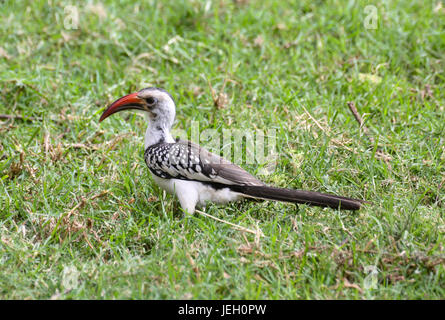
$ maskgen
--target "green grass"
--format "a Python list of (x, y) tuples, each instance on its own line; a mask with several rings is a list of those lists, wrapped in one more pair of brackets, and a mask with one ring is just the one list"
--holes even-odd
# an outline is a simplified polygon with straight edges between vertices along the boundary
[[(64, 28), (66, 1), (7, 1), (0, 2), (0, 113), (25, 117), (0, 122), (0, 299), (92, 298), (185, 299), (439, 299), (445, 298), (444, 238), (445, 226), (445, 88), (445, 5), (439, 1), (392, 1), (382, 5), (379, 1), (227, 1), (137, 1), (105, 1), (97, 6), (78, 5), (79, 27), (76, 31)], [(143, 161), (144, 118), (131, 113), (121, 113), (98, 125), (98, 118), (104, 107), (116, 98), (150, 85), (162, 86), (173, 94), (178, 105), (176, 128), (185, 130), (196, 120), (202, 129), (276, 129), (279, 156), (275, 173), (260, 178), (277, 186), (310, 189), (366, 199), (373, 202), (356, 213), (269, 202), (244, 202), (223, 206), (209, 205), (206, 212), (248, 228), (260, 228), (265, 236), (260, 239), (199, 215), (182, 220), (177, 201), (154, 185)], [(226, 79), (233, 80), (224, 87), (229, 101), (222, 109), (214, 106), (208, 82), (218, 91)], [(347, 101), (354, 101), (374, 141), (372, 145), (348, 109)], [(378, 14), (377, 30), (364, 28), (365, 6), (374, 3)], [(255, 175), (259, 166), (245, 165)], [(384, 162), (379, 153), (392, 157)]]

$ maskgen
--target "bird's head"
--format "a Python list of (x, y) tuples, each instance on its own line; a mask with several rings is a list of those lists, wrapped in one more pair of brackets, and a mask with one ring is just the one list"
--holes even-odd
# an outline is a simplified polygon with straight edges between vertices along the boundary
[(120, 111), (132, 109), (146, 111), (150, 121), (157, 122), (163, 122), (169, 125), (173, 123), (175, 115), (175, 104), (173, 98), (168, 92), (160, 88), (150, 87), (141, 90), (138, 92), (127, 95), (113, 102), (102, 114), (99, 121), (100, 122), (111, 115)]

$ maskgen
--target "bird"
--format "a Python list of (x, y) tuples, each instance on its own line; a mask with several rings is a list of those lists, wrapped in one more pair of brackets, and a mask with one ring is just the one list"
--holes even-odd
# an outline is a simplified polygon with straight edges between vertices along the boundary
[(268, 200), (347, 210), (358, 210), (366, 201), (314, 191), (299, 190), (270, 186), (240, 167), (192, 142), (173, 138), (171, 131), (175, 119), (176, 105), (172, 95), (164, 89), (155, 87), (148, 87), (137, 92), (126, 95), (116, 100), (105, 109), (100, 118), (99, 122), (116, 113), (126, 110), (143, 110), (148, 125), (145, 134), (144, 142), (145, 146), (144, 159), (154, 181), (164, 190), (171, 194), (176, 195), (185, 214), (193, 215), (197, 207), (202, 208), (209, 203), (223, 204), (244, 199)]

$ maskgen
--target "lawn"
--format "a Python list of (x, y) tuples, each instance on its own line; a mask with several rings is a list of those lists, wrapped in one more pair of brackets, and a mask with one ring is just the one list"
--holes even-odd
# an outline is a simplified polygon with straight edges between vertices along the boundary
[[(84, 3), (64, 1), (0, 1), (0, 299), (430, 299), (445, 299), (445, 88), (445, 4), (439, 0), (429, 1), (280, 1), (109, 1)], [(115, 99), (148, 86), (159, 86), (169, 91), (177, 102), (176, 130), (189, 133), (192, 122), (199, 123), (200, 130), (276, 130), (277, 165), (271, 174), (263, 175), (259, 163), (240, 164), (271, 185), (333, 193), (372, 201), (357, 212), (352, 212), (272, 202), (241, 202), (225, 206), (207, 205), (206, 213), (257, 232), (252, 235), (199, 214), (183, 219), (177, 200), (154, 185), (143, 159), (145, 120), (138, 114), (124, 111), (98, 124), (100, 113)], [(348, 106), (354, 104), (363, 121), (361, 126)]]

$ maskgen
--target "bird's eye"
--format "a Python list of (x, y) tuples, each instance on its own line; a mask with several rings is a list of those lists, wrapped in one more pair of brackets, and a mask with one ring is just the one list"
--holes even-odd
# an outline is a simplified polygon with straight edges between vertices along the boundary
[(149, 106), (151, 106), (155, 104), (156, 103), (156, 99), (152, 97), (148, 97), (147, 99), (146, 97), (146, 101)]

